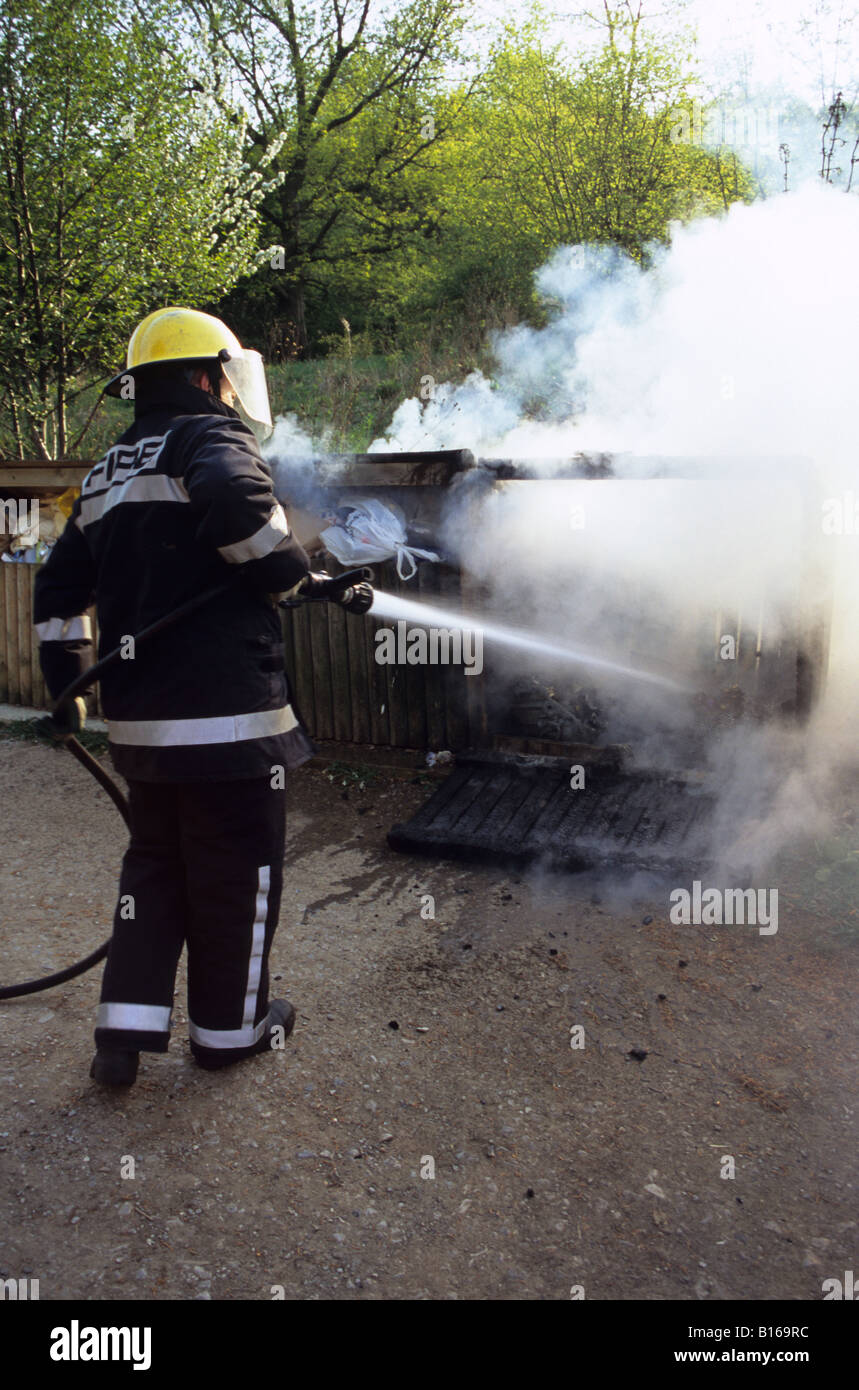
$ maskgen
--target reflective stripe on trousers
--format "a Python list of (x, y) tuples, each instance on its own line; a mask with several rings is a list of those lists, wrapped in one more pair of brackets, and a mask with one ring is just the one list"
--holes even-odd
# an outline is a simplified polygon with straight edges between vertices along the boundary
[(255, 1044), (262, 1035), (266, 1025), (266, 1017), (254, 1026), (264, 949), (271, 882), (271, 866), (260, 866), (255, 903), (255, 912), (245, 994), (244, 1010), (241, 1028), (222, 1030), (199, 1027), (189, 1019), (189, 1034), (192, 1041), (203, 1047), (216, 1049), (245, 1047)]
[(168, 1044), (176, 971), (183, 944), (188, 948), (188, 1012), (192, 1047), (225, 1051), (250, 1047), (262, 1037), (268, 1014), (268, 956), (278, 920), (282, 888), (286, 793), (265, 777), (222, 782), (176, 784), (129, 782), (132, 836), (123, 863), (113, 936), (104, 975), (96, 1036), (98, 1044), (164, 1052)]

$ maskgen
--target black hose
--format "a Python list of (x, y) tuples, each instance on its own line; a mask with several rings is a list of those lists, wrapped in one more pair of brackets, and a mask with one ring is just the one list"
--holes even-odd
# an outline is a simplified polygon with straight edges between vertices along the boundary
[[(213, 598), (227, 591), (234, 581), (230, 581), (214, 587), (190, 599), (176, 609), (156, 620), (134, 637), (135, 646), (160, 632), (199, 608)], [(103, 673), (119, 659), (123, 650), (124, 642), (99, 660), (80, 675), (66, 687), (54, 703), (54, 712), (66, 701), (75, 697), (84, 689), (100, 680)]]
[(60, 984), (88, 971), (107, 956), (111, 937), (87, 957), (66, 969), (44, 977), (15, 986), (0, 988), (0, 1000), (15, 998), (43, 991)]
[(69, 736), (65, 741), (68, 750), (91, 774), (107, 793), (118, 809), (126, 825), (130, 830), (130, 810), (128, 801), (121, 789), (107, 771), (81, 744), (75, 736)]

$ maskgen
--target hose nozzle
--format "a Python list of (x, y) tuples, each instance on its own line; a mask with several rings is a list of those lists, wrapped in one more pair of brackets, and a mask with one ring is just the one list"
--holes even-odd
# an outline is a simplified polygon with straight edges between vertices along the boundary
[(330, 576), (322, 572), (308, 574), (303, 581), (296, 597), (281, 601), (280, 606), (284, 608), (294, 607), (306, 602), (335, 602), (349, 612), (357, 614), (367, 613), (372, 605), (374, 595), (370, 582), (373, 578), (373, 570), (367, 567), (360, 567), (345, 572), (337, 576)]
[(325, 590), (324, 598), (333, 598), (361, 582), (371, 583), (374, 577), (373, 569), (365, 566), (346, 571), (337, 576), (318, 576), (324, 580)]

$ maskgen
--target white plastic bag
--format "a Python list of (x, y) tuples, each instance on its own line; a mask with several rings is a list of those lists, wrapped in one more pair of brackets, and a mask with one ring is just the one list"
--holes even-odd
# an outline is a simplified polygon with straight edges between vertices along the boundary
[[(437, 554), (407, 544), (404, 513), (399, 509), (374, 498), (363, 498), (354, 503), (344, 523), (328, 527), (320, 533), (320, 538), (329, 552), (343, 565), (370, 563), (396, 557), (398, 576), (407, 581), (417, 572), (416, 557), (436, 561), (440, 558)], [(404, 574), (404, 564), (412, 567)]]

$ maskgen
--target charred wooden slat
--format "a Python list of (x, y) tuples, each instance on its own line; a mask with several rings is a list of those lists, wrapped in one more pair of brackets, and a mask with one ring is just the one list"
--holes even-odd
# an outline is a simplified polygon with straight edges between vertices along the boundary
[(368, 667), (367, 629), (372, 628), (372, 623), (366, 616), (344, 615), (347, 619), (345, 624), (346, 654), (351, 701), (351, 740), (357, 744), (368, 744), (373, 742), (371, 731), (371, 708), (372, 700), (370, 674)]
[(7, 698), (14, 703), (25, 703), (21, 686), (20, 671), (20, 637), (18, 607), (18, 590), (20, 565), (16, 563), (3, 566), (7, 573), (7, 581), (5, 595), (5, 603), (7, 650), (13, 658), (9, 666), (8, 673), (9, 693)]
[(7, 564), (0, 562), (0, 700), (11, 701), (11, 670), (16, 658), (11, 642), (8, 620), (8, 605), (11, 581), (7, 576), (11, 567)]
[(334, 737), (334, 694), (332, 685), (329, 637), (329, 616), (326, 605), (309, 604), (307, 608), (310, 643), (314, 696), (316, 731), (319, 738), (330, 739)]
[(477, 465), (499, 481), (515, 480), (558, 481), (581, 479), (602, 479), (614, 476), (614, 456), (609, 453), (588, 454), (579, 453), (571, 457), (542, 459), (531, 462), (525, 460), (480, 458)]
[[(426, 739), (428, 748), (437, 751), (449, 748), (445, 711), (445, 668), (440, 666), (428, 666), (424, 672), (424, 694), (426, 725)], [(421, 565), (416, 576), (417, 590), (421, 599), (437, 606), (440, 601), (438, 575), (434, 566)]]
[(294, 665), (289, 673), (296, 704), (296, 713), (312, 737), (321, 737), (317, 724), (310, 631), (309, 609), (300, 607), (288, 611), (287, 620), (292, 630)]
[(466, 765), (456, 767), (431, 797), (415, 814), (408, 824), (426, 828), (435, 822), (443, 820), (446, 807), (454, 801), (459, 791), (470, 778), (472, 770)]
[(447, 487), (455, 476), (474, 467), (476, 460), (469, 449), (340, 455), (333, 455), (313, 461), (315, 481), (322, 487), (361, 487), (422, 486)]
[(521, 863), (539, 857), (573, 872), (592, 865), (623, 864), (681, 871), (684, 865), (706, 860), (706, 830), (712, 807), (710, 798), (679, 780), (647, 774), (626, 774), (609, 769), (595, 769), (586, 789), (573, 790), (555, 760), (544, 759), (541, 766), (476, 758), (463, 763), (410, 822), (393, 827), (388, 840), (396, 850)]
[(514, 812), (503, 833), (503, 840), (512, 846), (530, 844), (541, 837), (536, 828), (540, 823), (547, 806), (559, 797), (560, 793), (565, 790), (564, 782), (551, 774), (544, 776), (535, 782), (525, 799)]
[(467, 809), (461, 812), (457, 819), (448, 823), (458, 836), (469, 836), (480, 827), (491, 815), (493, 810), (508, 793), (510, 784), (510, 772), (506, 769), (497, 769), (493, 774), (481, 776), (479, 794)]
[[(466, 750), (471, 742), (466, 703), (464, 697), (462, 671), (450, 666), (436, 667), (439, 711), (443, 715), (444, 731), (435, 747), (456, 751)], [(457, 612), (461, 610), (462, 598), (458, 571), (447, 565), (434, 566), (438, 606)], [(474, 678), (468, 678), (468, 684)]]
[(377, 647), (375, 635), (385, 623), (368, 616), (363, 622), (363, 631), (366, 655), (368, 706), (371, 742), (376, 745), (392, 745), (390, 718), (390, 694), (386, 672), (386, 668), (378, 663), (375, 658)]
[(593, 808), (581, 792), (573, 791), (567, 780), (559, 786), (553, 798), (549, 801), (533, 826), (529, 841), (535, 849), (557, 844), (563, 844), (574, 838), (586, 838), (592, 829)]
[(352, 674), (350, 670), (347, 626), (356, 619), (335, 603), (326, 607), (332, 691), (332, 713), (333, 737), (340, 741), (348, 741), (352, 735), (352, 706), (355, 695)]
[[(405, 746), (419, 749), (427, 747), (425, 685), (429, 666), (408, 663), (394, 667), (398, 674), (405, 724)], [(405, 599), (415, 599), (415, 579), (403, 580), (396, 572), (388, 586), (389, 591)]]
[[(445, 829), (449, 832), (453, 831), (464, 815), (478, 799), (482, 799), (491, 780), (482, 768), (477, 774), (465, 780), (458, 788), (456, 796), (446, 807), (443, 815), (437, 818), (435, 829)], [(491, 797), (492, 804), (495, 805), (495, 798)]]

